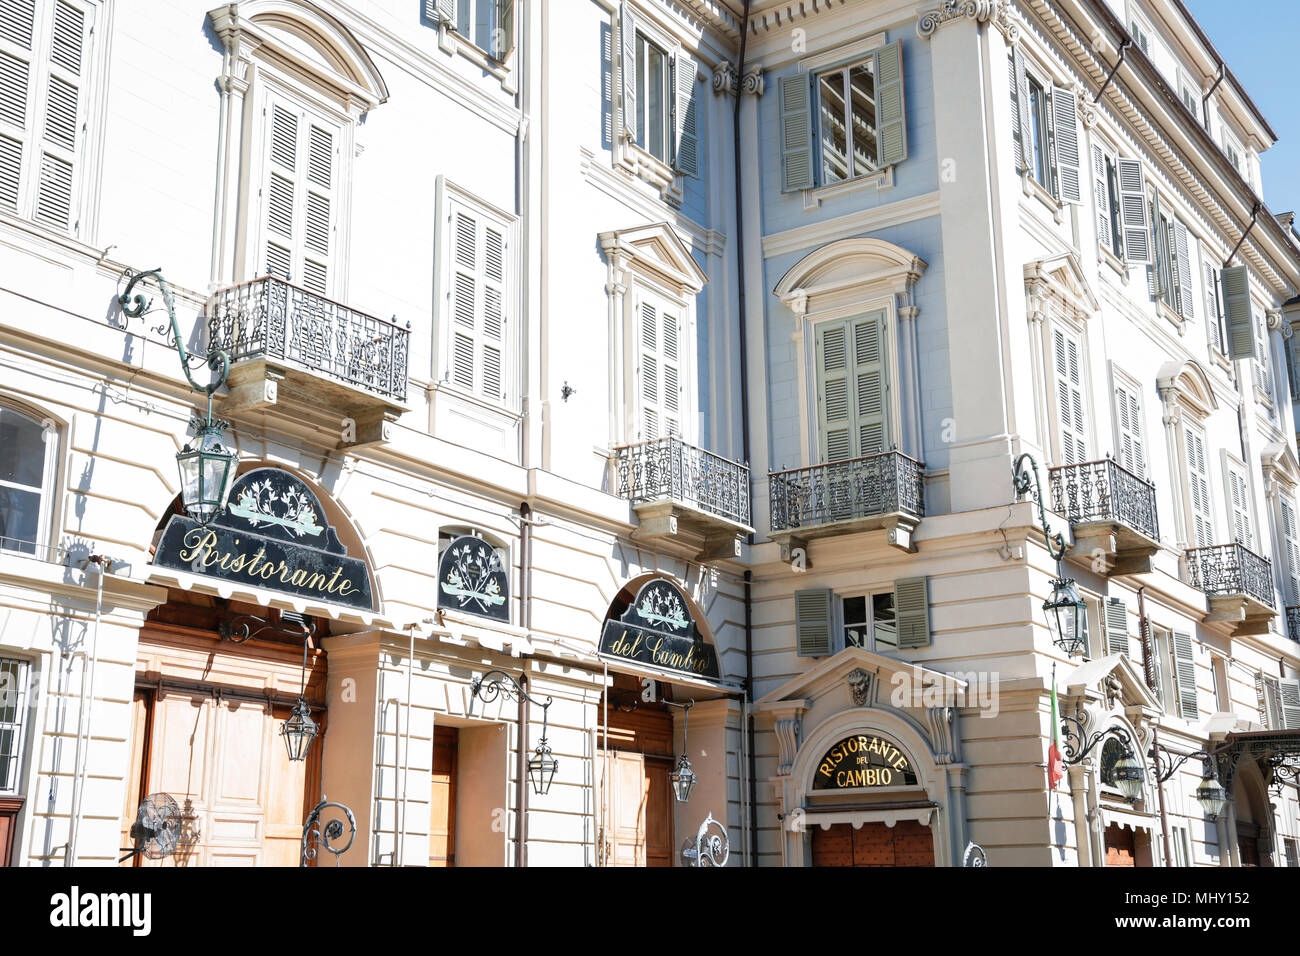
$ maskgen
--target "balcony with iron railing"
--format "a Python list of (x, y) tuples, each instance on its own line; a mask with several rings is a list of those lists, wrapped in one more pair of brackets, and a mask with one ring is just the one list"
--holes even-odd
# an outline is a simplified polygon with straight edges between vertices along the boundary
[(613, 448), (616, 494), (631, 501), (638, 520), (638, 534), (643, 537), (680, 534), (683, 530), (700, 538), (701, 557), (738, 557), (740, 539), (752, 532), (750, 509), (750, 474), (749, 467), (688, 443), (674, 435)]
[(911, 533), (924, 515), (923, 464), (897, 451), (769, 473), (769, 495), (772, 537), (788, 549), (794, 541), (882, 528), (888, 529), (890, 543), (911, 551)]
[[(354, 422), (358, 440), (344, 442), (353, 446), (386, 439), (386, 426), (406, 409), (410, 328), (376, 317), (277, 278), (269, 276), (216, 291), (209, 300), (207, 313), (209, 344), (226, 350), (231, 357), (230, 394), (221, 407), (227, 417), (251, 410), (262, 411), (292, 398), (302, 405), (326, 409)], [(280, 396), (281, 384), (287, 394)]]
[(1059, 466), (1049, 469), (1049, 509), (1071, 521), (1074, 540), (1073, 552), (1095, 567), (1097, 556), (1103, 556), (1106, 574), (1144, 573), (1151, 570), (1151, 559), (1160, 548), (1155, 485), (1132, 473), (1112, 458), (1097, 461)]
[(1267, 633), (1270, 619), (1276, 615), (1271, 561), (1235, 542), (1230, 544), (1191, 548), (1185, 552), (1188, 572), (1188, 583), (1204, 592), (1209, 599), (1210, 613), (1206, 620), (1229, 622), (1235, 624), (1234, 635)]

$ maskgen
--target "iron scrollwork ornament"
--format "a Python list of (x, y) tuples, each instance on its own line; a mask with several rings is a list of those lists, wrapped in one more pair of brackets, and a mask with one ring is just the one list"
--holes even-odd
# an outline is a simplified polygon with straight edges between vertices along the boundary
[(712, 817), (710, 812), (699, 828), (693, 842), (688, 840), (682, 849), (682, 856), (686, 866), (699, 868), (708, 867), (725, 867), (729, 858), (729, 838), (726, 828)]
[[(335, 856), (336, 867), (341, 865), (338, 858), (351, 847), (356, 835), (356, 824), (354, 815), (346, 805), (329, 801), (324, 796), (306, 819), (303, 830), (301, 848), (301, 867), (307, 867), (316, 859), (321, 848)], [(336, 815), (322, 823), (322, 814), (327, 808), (334, 808), (345, 815), (347, 823), (347, 842), (340, 845), (336, 843), (345, 835), (344, 821)]]
[[(212, 348), (206, 358), (187, 353), (176, 315), (173, 291), (158, 269), (137, 272), (129, 269), (123, 275), (128, 280), (126, 288), (118, 300), (125, 316), (138, 319), (151, 310), (152, 301), (141, 292), (134, 292), (137, 286), (152, 281), (161, 293), (170, 324), (171, 344), (179, 354), (183, 371), (187, 380), (195, 390), (204, 392), (208, 397), (210, 419), (212, 395), (225, 384), (230, 368), (230, 358), (227, 352), (219, 348)], [(190, 370), (206, 363), (213, 375), (208, 385), (200, 386)], [(154, 330), (163, 335), (168, 326), (160, 326)]]
[(1016, 461), (1013, 475), (1014, 487), (1018, 501), (1028, 494), (1032, 494), (1038, 507), (1040, 521), (1044, 534), (1048, 551), (1053, 560), (1059, 563), (1064, 557), (1068, 546), (1062, 533), (1050, 534), (1043, 499), (1042, 488), (1036, 461), (1029, 453), (1022, 453)]
[(987, 857), (983, 848), (973, 842), (968, 842), (963, 857), (962, 867), (988, 867)]

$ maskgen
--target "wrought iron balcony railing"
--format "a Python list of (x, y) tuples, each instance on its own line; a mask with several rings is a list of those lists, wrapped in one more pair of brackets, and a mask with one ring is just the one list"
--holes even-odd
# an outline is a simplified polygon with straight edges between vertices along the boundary
[(208, 326), (209, 344), (229, 351), (232, 362), (260, 358), (293, 362), (316, 373), (399, 402), (406, 401), (410, 331), (384, 319), (375, 317), (270, 276), (217, 291), (209, 304)]
[(1231, 595), (1244, 594), (1270, 608), (1274, 607), (1272, 570), (1270, 561), (1256, 554), (1238, 543), (1187, 549), (1186, 553), (1191, 580), (1190, 584), (1210, 595)]
[(1294, 641), (1300, 642), (1300, 606), (1289, 606), (1285, 608), (1287, 636)]
[(1153, 540), (1159, 539), (1155, 488), (1153, 484), (1135, 475), (1110, 458), (1098, 461), (1061, 466), (1049, 469), (1050, 510), (1067, 518), (1073, 524), (1108, 521), (1122, 524)]
[(772, 531), (782, 531), (903, 512), (919, 519), (924, 516), (922, 463), (898, 452), (888, 452), (874, 455), (771, 473), (769, 483)]
[(615, 448), (618, 486), (617, 494), (637, 503), (671, 499), (746, 527), (750, 524), (749, 467), (691, 445), (673, 435)]

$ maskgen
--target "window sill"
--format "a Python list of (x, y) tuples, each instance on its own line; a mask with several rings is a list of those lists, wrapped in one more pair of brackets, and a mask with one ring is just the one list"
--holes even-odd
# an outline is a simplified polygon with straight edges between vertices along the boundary
[(1021, 173), (1023, 190), (1026, 197), (1034, 197), (1052, 213), (1053, 218), (1058, 225), (1064, 221), (1064, 205), (1054, 196), (1045, 189), (1026, 169)]
[(624, 140), (615, 164), (631, 175), (646, 182), (658, 190), (661, 199), (676, 208), (680, 208), (684, 198), (684, 177), (666, 163), (632, 142)]
[(1213, 344), (1209, 345), (1209, 356), (1212, 364), (1216, 365), (1230, 375), (1232, 370), (1232, 363), (1230, 359)]
[(1102, 263), (1113, 269), (1126, 287), (1129, 283), (1130, 279), (1128, 265), (1109, 249), (1099, 244), (1099, 258)]
[(505, 60), (497, 60), (487, 51), (478, 46), (474, 42), (460, 34), (445, 20), (438, 26), (438, 45), (442, 51), (452, 55), (460, 54), (476, 66), (497, 79), (504, 91), (512, 94), (517, 92), (518, 88), (515, 72), (510, 65), (510, 56)]
[(805, 209), (818, 209), (823, 201), (871, 187), (879, 190), (892, 188), (894, 184), (894, 165), (889, 166), (851, 179), (812, 189), (803, 190), (803, 205)]
[(506, 418), (513, 422), (522, 421), (523, 413), (504, 403), (495, 403), (473, 394), (449, 383), (438, 383), (434, 382), (427, 387), (431, 397), (441, 394), (480, 409), (494, 416)]
[(1162, 317), (1172, 325), (1177, 331), (1180, 336), (1185, 335), (1186, 329), (1186, 323), (1184, 318), (1176, 311), (1161, 300), (1157, 299), (1156, 304), (1158, 316)]

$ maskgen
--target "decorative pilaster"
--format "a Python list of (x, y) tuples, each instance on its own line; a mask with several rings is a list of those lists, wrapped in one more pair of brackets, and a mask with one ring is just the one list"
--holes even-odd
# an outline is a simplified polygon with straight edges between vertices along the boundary
[(1008, 42), (1017, 42), (1019, 38), (1019, 27), (1010, 8), (1009, 0), (945, 0), (940, 6), (922, 13), (917, 22), (917, 34), (922, 38), (929, 38), (941, 27), (951, 22), (962, 19), (974, 20), (977, 24), (990, 23), (1005, 36)]
[(741, 84), (741, 89), (744, 94), (755, 96), (761, 96), (765, 89), (765, 82), (762, 69), (761, 66), (748, 72), (742, 77)]
[(735, 64), (725, 59), (714, 68), (712, 84), (714, 93), (720, 95), (737, 95), (739, 90), (739, 82)]

